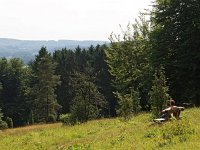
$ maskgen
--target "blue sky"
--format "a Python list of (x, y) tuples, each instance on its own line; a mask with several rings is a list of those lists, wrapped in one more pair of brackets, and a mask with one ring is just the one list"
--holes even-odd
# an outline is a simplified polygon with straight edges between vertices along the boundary
[(129, 22), (133, 22), (138, 15), (140, 10), (141, 11), (150, 6), (152, 0), (0, 0), (0, 38), (11, 38), (31, 40), (57, 40), (61, 39), (82, 40), (107, 40), (111, 32), (118, 34), (120, 31), (119, 24), (125, 27)]

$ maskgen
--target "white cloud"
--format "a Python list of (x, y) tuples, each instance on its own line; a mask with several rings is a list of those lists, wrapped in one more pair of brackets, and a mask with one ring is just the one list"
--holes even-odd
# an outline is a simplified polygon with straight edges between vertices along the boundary
[(119, 24), (123, 24), (121, 25), (124, 26), (130, 21), (134, 21), (134, 18), (138, 16), (139, 12), (146, 8), (151, 4), (151, 0), (0, 0), (0, 18), (1, 22), (0, 27), (0, 37), (16, 38), (23, 39), (71, 39), (84, 40), (88, 39), (95, 40), (106, 40), (111, 32), (119, 32)]

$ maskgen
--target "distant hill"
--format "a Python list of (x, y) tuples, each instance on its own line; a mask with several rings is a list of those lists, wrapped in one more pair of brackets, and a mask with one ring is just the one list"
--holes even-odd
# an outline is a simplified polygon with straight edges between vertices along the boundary
[(0, 38), (0, 57), (4, 57), (8, 58), (19, 57), (23, 59), (25, 63), (26, 63), (32, 59), (34, 58), (34, 57), (38, 52), (42, 46), (48, 47), (47, 48), (50, 53), (56, 50), (64, 48), (71, 49), (75, 49), (78, 45), (82, 48), (86, 48), (92, 45), (96, 46), (98, 44), (102, 45), (103, 44), (107, 43), (107, 41), (85, 41), (67, 40), (57, 40), (59, 41), (50, 40), (44, 41), (46, 40), (20, 40), (16, 39)]

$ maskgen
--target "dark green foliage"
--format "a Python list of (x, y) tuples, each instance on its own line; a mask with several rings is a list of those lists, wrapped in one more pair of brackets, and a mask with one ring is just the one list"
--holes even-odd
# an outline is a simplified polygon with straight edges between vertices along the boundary
[[(106, 46), (102, 46), (98, 45), (95, 47), (91, 45), (88, 49), (82, 49), (78, 46), (74, 52), (69, 50), (63, 49), (60, 51), (56, 51), (53, 56), (58, 65), (56, 69), (56, 73), (61, 75), (61, 80), (62, 82), (60, 86), (59, 85), (57, 90), (58, 96), (58, 100), (59, 104), (64, 105), (61, 113), (72, 113), (72, 119), (80, 121), (86, 121), (90, 119), (95, 118), (102, 116), (115, 116), (115, 107), (116, 101), (113, 96), (112, 91), (113, 93), (113, 89), (111, 86), (111, 77), (108, 71), (108, 67), (105, 61), (105, 57), (104, 50)], [(98, 102), (99, 96), (100, 95), (100, 97), (104, 97), (107, 103), (107, 107), (103, 107), (99, 105), (97, 107), (89, 102), (85, 103), (87, 99), (91, 99), (96, 97)], [(83, 113), (84, 110), (88, 107), (87, 113)], [(85, 114), (85, 117), (80, 115)], [(97, 93), (95, 95), (90, 93)], [(82, 89), (82, 91), (79, 90)]]
[(7, 129), (8, 127), (7, 123), (4, 121), (0, 120), (0, 130)]
[(165, 107), (166, 109), (167, 103), (168, 98), (169, 100), (168, 87), (166, 84), (166, 79), (163, 71), (161, 70), (158, 71), (154, 74), (154, 78), (152, 87), (150, 92), (149, 93), (151, 104), (152, 114), (154, 118), (160, 117), (159, 116), (160, 113)]
[[(56, 51), (53, 55), (53, 59), (44, 47), (41, 49), (35, 59), (29, 63), (29, 66), (25, 66), (21, 60), (16, 58), (8, 60), (5, 58), (0, 58), (0, 105), (4, 111), (5, 117), (13, 118), (13, 122), (14, 126), (26, 125), (41, 122), (47, 122), (50, 115), (58, 116), (61, 112), (70, 112), (72, 106), (74, 107), (75, 102), (79, 99), (76, 93), (76, 89), (71, 80), (75, 76), (75, 72), (80, 72), (90, 78), (92, 77), (91, 81), (87, 81), (86, 86), (89, 82), (91, 92), (97, 92), (97, 95), (90, 95), (94, 97), (104, 97), (108, 107), (101, 107), (99, 103), (98, 106), (93, 104), (89, 106), (91, 109), (90, 113), (87, 118), (90, 119), (102, 116), (112, 116), (116, 115), (115, 108), (116, 101), (112, 93), (113, 91), (113, 87), (111, 87), (111, 77), (108, 71), (108, 67), (105, 61), (105, 57), (104, 50), (106, 46), (97, 45), (96, 47), (92, 46), (87, 49), (82, 49), (79, 47), (74, 51), (64, 49)], [(88, 71), (89, 67), (92, 71)], [(60, 105), (64, 108), (60, 109)], [(57, 65), (53, 62), (57, 62)], [(60, 75), (60, 81), (58, 80)]]
[(55, 123), (56, 121), (56, 116), (51, 114), (50, 114), (47, 119), (47, 122), (50, 123)]
[(73, 120), (72, 115), (70, 114), (61, 114), (60, 117), (60, 121), (65, 125), (72, 125), (76, 124), (76, 120)]
[(36, 57), (36, 58), (31, 67), (33, 71), (33, 79), (32, 79), (34, 83), (31, 90), (35, 92), (31, 94), (34, 99), (32, 99), (33, 107), (34, 121), (39, 122), (43, 121), (44, 122), (48, 121), (49, 116), (54, 115), (56, 115), (57, 111), (60, 109), (60, 105), (57, 102), (55, 92), (57, 85), (59, 85), (59, 76), (55, 75), (55, 71), (56, 65), (53, 60), (50, 53), (47, 52), (46, 48), (42, 47), (39, 53)]
[(3, 113), (1, 113), (1, 108), (0, 111), (0, 130), (2, 130), (8, 128), (8, 124), (4, 121), (2, 120), (3, 116)]
[(13, 122), (15, 126), (22, 125), (26, 124), (26, 108), (24, 107), (25, 103), (25, 92), (24, 92), (26, 88), (28, 78), (27, 77), (27, 72), (28, 68), (24, 66), (24, 65), (21, 59), (15, 58), (8, 60), (6, 58), (2, 58), (1, 60), (0, 58), (0, 84), (1, 82), (3, 88), (1, 91), (0, 96), (0, 100), (2, 107), (5, 116), (13, 118)]
[(78, 73), (76, 73), (72, 80), (74, 90), (75, 94), (74, 97), (72, 101), (71, 111), (72, 119), (76, 121), (82, 122), (98, 118), (102, 116), (102, 108), (105, 107), (105, 100), (103, 96), (98, 90), (96, 86), (92, 81), (92, 77), (84, 74)]
[(3, 89), (2, 84), (0, 81), (0, 105), (2, 108), (2, 100), (1, 93)]
[(116, 92), (116, 96), (118, 97), (118, 104), (119, 108), (117, 109), (117, 113), (125, 119), (125, 121), (129, 119), (131, 117), (133, 109), (133, 102), (131, 97), (130, 94), (123, 94)]
[[(158, 0), (154, 3), (151, 15), (151, 24), (145, 20), (144, 14), (140, 14), (139, 20), (135, 20), (133, 25), (128, 25), (126, 31), (122, 31), (122, 37), (112, 34), (110, 38), (111, 43), (109, 45), (95, 46), (91, 45), (88, 49), (78, 47), (73, 51), (65, 48), (54, 52), (52, 57), (45, 47), (42, 47), (35, 59), (29, 63), (29, 66), (25, 66), (21, 60), (17, 58), (10, 59), (0, 58), (0, 104), (9, 127), (13, 126), (12, 123), (16, 126), (31, 124), (39, 122), (54, 122), (59, 114), (72, 113), (62, 122), (70, 122), (73, 124), (77, 122), (82, 122), (101, 117), (115, 116), (117, 107), (117, 112), (127, 120), (132, 114), (136, 114), (141, 110), (150, 110), (150, 106), (152, 106), (153, 115), (157, 117), (159, 113), (166, 105), (166, 101), (169, 97), (167, 93), (170, 93), (176, 101), (176, 104), (184, 102), (200, 105), (200, 52), (200, 26), (199, 22), (200, 18), (200, 0)], [(1, 118), (2, 126), (6, 126), (6, 124)], [(154, 78), (152, 72), (156, 72)], [(164, 69), (160, 70), (161, 65)], [(150, 31), (150, 24), (152, 28)]]
[[(104, 51), (106, 47), (105, 45), (102, 46), (98, 45), (95, 47), (91, 45), (88, 49), (82, 49), (78, 46), (75, 51), (64, 49), (56, 51), (53, 55), (54, 60), (58, 63), (56, 70), (56, 74), (61, 75), (61, 83), (58, 87), (57, 91), (56, 92), (58, 96), (58, 103), (63, 106), (62, 108), (62, 112), (60, 113), (70, 113), (70, 109), (72, 102), (73, 97), (74, 98), (75, 94), (73, 84), (70, 79), (74, 77), (75, 72), (80, 72), (88, 76), (92, 76), (93, 80), (93, 85), (94, 83), (97, 87), (98, 91), (102, 94), (103, 94), (108, 104), (108, 108), (103, 108), (102, 113), (106, 116), (115, 116), (116, 114), (115, 110), (116, 100), (113, 95), (113, 88), (111, 85), (111, 76), (108, 71), (108, 67), (105, 61), (105, 56)], [(92, 69), (92, 73), (88, 74), (87, 69), (88, 67)]]
[(140, 99), (141, 99), (139, 95), (139, 91), (137, 90), (131, 89), (131, 96), (130, 94), (132, 101), (133, 105), (132, 103), (133, 107), (131, 108), (134, 110), (132, 110), (134, 114), (137, 114), (141, 109), (140, 103)]
[(8, 128), (13, 128), (13, 123), (12, 118), (8, 117), (6, 117), (5, 120), (6, 124), (7, 122)]
[(176, 99), (177, 103), (190, 102), (200, 105), (200, 73), (199, 75), (200, 69), (200, 26), (199, 22), (200, 18), (200, 0), (190, 0), (192, 1), (184, 0), (157, 0), (155, 4), (152, 12), (152, 16), (151, 20), (153, 21), (153, 31), (151, 35), (152, 47), (152, 58), (155, 68), (161, 64), (165, 69), (169, 84), (170, 94)]
[(116, 95), (119, 99), (118, 98), (118, 103), (119, 107), (117, 109), (118, 114), (124, 118), (126, 120), (128, 120), (133, 114), (137, 114), (141, 109), (140, 103), (140, 99), (138, 90), (135, 91), (132, 87), (130, 90), (131, 91), (130, 93), (132, 94), (125, 94), (117, 92), (115, 93)]
[(124, 95), (128, 95), (132, 94), (130, 88), (133, 88), (136, 92), (136, 88), (139, 92), (138, 98), (131, 100), (136, 100), (136, 101), (140, 100), (139, 104), (141, 105), (144, 110), (148, 109), (149, 102), (148, 99), (148, 92), (151, 86), (152, 73), (152, 69), (149, 63), (150, 45), (148, 36), (149, 34), (149, 27), (150, 27), (149, 23), (145, 20), (145, 16), (141, 14), (141, 15), (137, 21), (131, 27), (130, 23), (127, 27), (127, 31), (123, 31), (123, 39), (117, 38), (117, 35), (111, 35), (111, 45), (106, 50), (107, 62), (109, 66), (109, 70), (113, 78), (114, 87), (119, 94), (115, 95), (117, 96), (128, 97)]
[(72, 93), (72, 88), (70, 82), (71, 75), (72, 75), (75, 68), (76, 68), (75, 63), (75, 55), (73, 51), (65, 49), (61, 49), (63, 50), (58, 50), (53, 53), (53, 57), (57, 64), (56, 70), (56, 74), (59, 75), (60, 75), (60, 79), (61, 83), (58, 87), (56, 91), (58, 102), (61, 106), (62, 104), (62, 113), (69, 113), (70, 111), (70, 104), (73, 96)]
[(115, 109), (117, 102), (113, 94), (113, 91), (115, 91), (114, 87), (111, 85), (111, 81), (113, 77), (111, 75), (108, 70), (108, 66), (105, 59), (106, 58), (105, 53), (105, 49), (108, 47), (105, 45), (101, 45), (103, 46), (97, 45), (94, 49), (93, 53), (89, 48), (91, 57), (92, 56), (91, 62), (92, 66), (94, 69), (94, 71), (96, 74), (95, 84), (98, 86), (98, 90), (103, 94), (107, 102), (108, 106), (104, 111), (105, 116), (111, 116), (109, 117), (116, 116), (116, 111)]
[(29, 124), (34, 124), (34, 117), (32, 109), (30, 111), (29, 120)]

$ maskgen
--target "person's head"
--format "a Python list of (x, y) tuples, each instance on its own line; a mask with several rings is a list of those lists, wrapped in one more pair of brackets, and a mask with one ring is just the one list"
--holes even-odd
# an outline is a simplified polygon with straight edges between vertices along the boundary
[(170, 106), (174, 106), (175, 105), (175, 101), (171, 98), (170, 99)]

